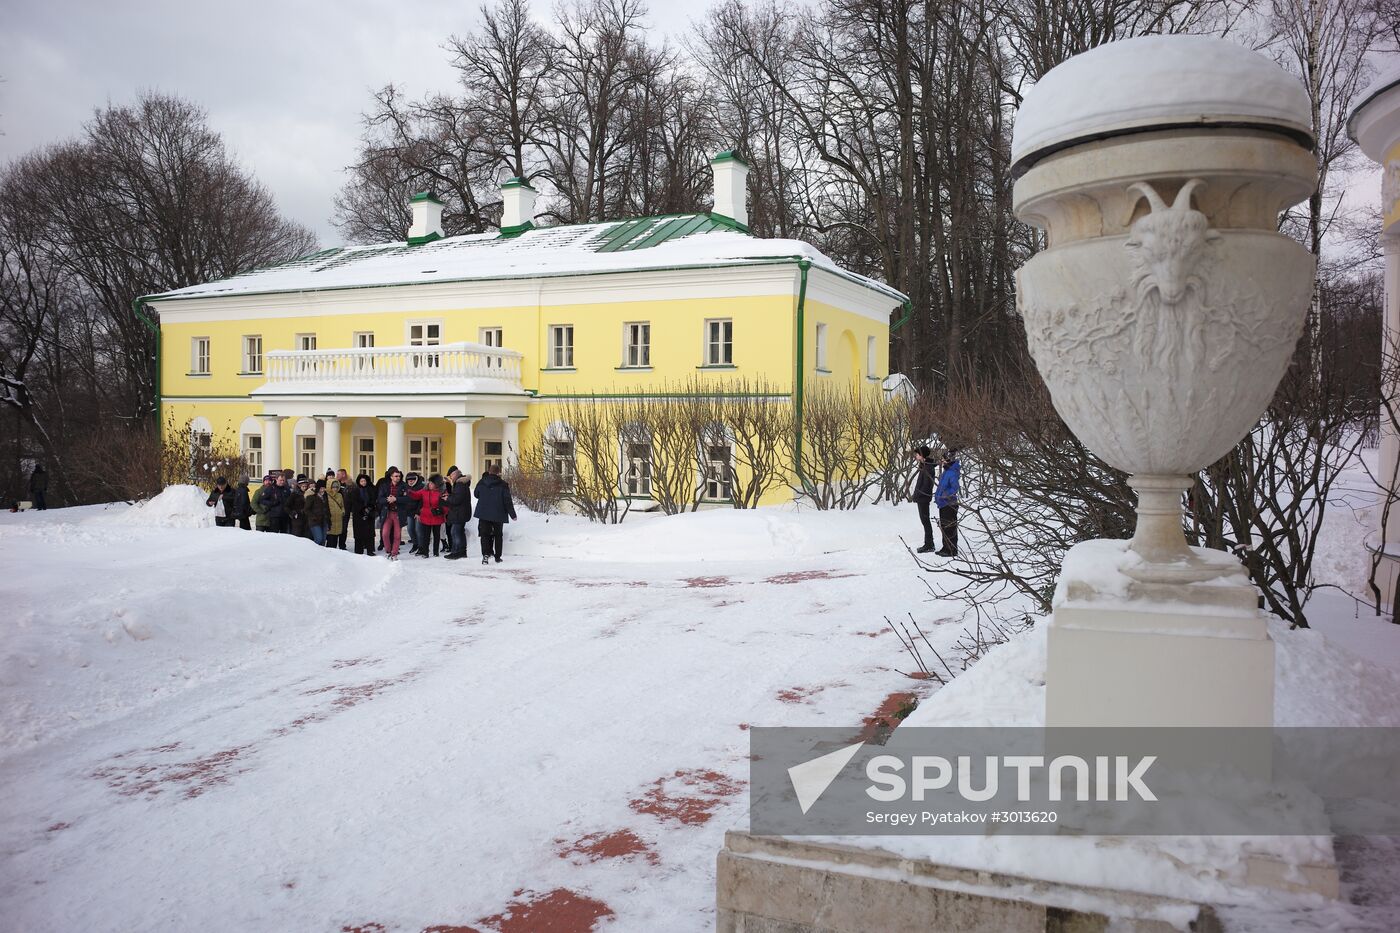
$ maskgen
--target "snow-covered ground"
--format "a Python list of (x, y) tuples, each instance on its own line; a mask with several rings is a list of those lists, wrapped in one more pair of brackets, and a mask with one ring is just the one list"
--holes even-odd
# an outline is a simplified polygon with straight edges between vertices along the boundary
[[(882, 618), (913, 611), (942, 653), (962, 633), (949, 608), (933, 605), (898, 536), (918, 529), (912, 508), (867, 507), (850, 513), (716, 511), (676, 517), (632, 516), (620, 527), (531, 514), (507, 527), (506, 562), (371, 559), (277, 536), (208, 527), (201, 493), (176, 488), (143, 507), (110, 506), (0, 516), (0, 748), (0, 929), (41, 930), (542, 931), (695, 931), (713, 927), (714, 861), (725, 829), (745, 824), (749, 725), (856, 725), (896, 695), (933, 688), (897, 673), (911, 665)], [(1345, 599), (1310, 632), (1280, 632), (1280, 722), (1400, 722), (1400, 627), (1357, 618)], [(914, 715), (966, 723), (1014, 723), (1035, 700), (1039, 632), (997, 650)], [(1360, 537), (1348, 531), (1334, 545), (1339, 566)], [(1354, 883), (1384, 890), (1386, 874), (1374, 872)]]
[(925, 590), (897, 535), (918, 528), (912, 509), (870, 508), (847, 514), (718, 511), (671, 518), (633, 515), (620, 527), (600, 527), (575, 518), (528, 515), (508, 526), (505, 563), (359, 557), (283, 537), (192, 525), (208, 513), (198, 492), (172, 489), (148, 506), (74, 509), (0, 516), (0, 605), (0, 918), (0, 928), (35, 930), (421, 930), (438, 925), (509, 931), (544, 930), (550, 918), (612, 914), (612, 930), (689, 931), (713, 927), (713, 865), (725, 829), (746, 822), (748, 724), (858, 724), (892, 693), (924, 686), (897, 673), (908, 661), (880, 617), (928, 609)]

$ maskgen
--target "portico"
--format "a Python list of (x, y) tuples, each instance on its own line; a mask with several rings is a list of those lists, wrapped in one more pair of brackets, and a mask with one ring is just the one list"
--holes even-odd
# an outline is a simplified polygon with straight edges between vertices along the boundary
[[(390, 466), (422, 472), (442, 472), (451, 462), (473, 477), (484, 460), (516, 461), (520, 449), (519, 426), (532, 395), (520, 386), (520, 353), (498, 347), (466, 343), (436, 345), (427, 353), (422, 346), (407, 347), (277, 351), (268, 354), (268, 380), (249, 395), (261, 403), (262, 448), (269, 464), (292, 462), (300, 472), (343, 468), (377, 475)], [(293, 448), (290, 460), (283, 457), (282, 442), (288, 420), (292, 425)]]

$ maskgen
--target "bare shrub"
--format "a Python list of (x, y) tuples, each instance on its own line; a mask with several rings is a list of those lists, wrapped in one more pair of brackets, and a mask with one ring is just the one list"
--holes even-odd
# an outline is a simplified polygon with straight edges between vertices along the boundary
[[(505, 471), (503, 477), (509, 483), (513, 500), (536, 513), (549, 515), (558, 513), (565, 496), (566, 478), (552, 468), (552, 461), (532, 457), (528, 463), (522, 454), (521, 462)], [(531, 450), (542, 451), (544, 445), (535, 445)]]
[(763, 380), (752, 381), (745, 380), (728, 383), (719, 401), (718, 412), (707, 428), (715, 442), (722, 438), (713, 431), (717, 424), (728, 430), (725, 440), (730, 443), (734, 469), (731, 498), (734, 507), (744, 509), (756, 508), (766, 492), (785, 481), (792, 471), (793, 410), (790, 399), (780, 398), (772, 385)]
[(836, 385), (821, 383), (807, 389), (803, 404), (800, 496), (820, 510), (855, 508), (868, 501), (899, 501), (905, 494), (912, 469), (908, 452), (912, 440), (909, 404), (902, 399), (849, 383)]

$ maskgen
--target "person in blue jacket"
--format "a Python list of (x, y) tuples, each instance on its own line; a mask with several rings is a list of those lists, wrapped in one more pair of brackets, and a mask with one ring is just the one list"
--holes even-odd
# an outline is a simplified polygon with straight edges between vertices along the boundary
[(940, 460), (942, 470), (934, 497), (934, 504), (938, 507), (939, 524), (943, 539), (943, 547), (935, 553), (939, 556), (954, 557), (958, 556), (957, 537), (957, 517), (960, 489), (960, 467), (959, 452), (955, 447), (943, 451)]

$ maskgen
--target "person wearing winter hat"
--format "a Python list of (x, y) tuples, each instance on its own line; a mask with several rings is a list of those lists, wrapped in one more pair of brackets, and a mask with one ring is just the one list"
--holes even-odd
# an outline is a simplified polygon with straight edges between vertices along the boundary
[(250, 477), (244, 474), (239, 477), (238, 483), (234, 487), (234, 506), (233, 515), (242, 530), (251, 530), (250, 517), (253, 514), (249, 491)]
[(472, 518), (471, 495), (471, 477), (457, 471), (455, 467), (449, 474), (453, 481), (446, 494), (446, 499), (448, 508), (447, 523), (449, 534), (450, 549), (446, 555), (447, 559), (461, 559), (467, 556), (467, 547), (469, 534), (467, 523)]
[(325, 498), (329, 511), (326, 547), (340, 549), (346, 549), (347, 530), (349, 518), (345, 496), (339, 481), (333, 478), (327, 481)]
[(435, 474), (428, 478), (424, 488), (410, 490), (410, 496), (418, 505), (418, 524), (420, 539), (417, 551), (420, 557), (428, 558), (429, 541), (431, 541), (433, 556), (437, 556), (441, 548), (440, 531), (447, 516), (447, 505), (440, 490), (441, 477)]
[(929, 553), (935, 550), (932, 526), (930, 518), (930, 504), (933, 500), (935, 484), (934, 468), (930, 448), (926, 445), (922, 445), (912, 452), (917, 462), (916, 472), (910, 498), (916, 505), (923, 532), (924, 541), (916, 553)]
[(308, 535), (319, 546), (325, 546), (330, 520), (330, 510), (327, 498), (327, 488), (325, 480), (317, 480), (314, 486), (306, 495), (306, 506), (305, 510)]
[(310, 484), (304, 476), (298, 476), (296, 484), (292, 488), (287, 498), (286, 507), (289, 533), (296, 537), (310, 537), (310, 533), (305, 512)]
[(252, 492), (250, 499), (250, 509), (254, 519), (257, 532), (269, 532), (276, 530), (270, 526), (269, 520), (261, 508), (261, 502), (264, 492), (275, 483), (273, 474), (269, 473), (262, 477), (261, 486)]
[(958, 512), (960, 489), (960, 475), (961, 465), (957, 448), (948, 448), (943, 451), (940, 458), (942, 470), (934, 497), (934, 503), (938, 509), (939, 523), (944, 545), (935, 553), (939, 556), (958, 557)]
[[(410, 543), (412, 553), (417, 553), (422, 549), (419, 538), (421, 532), (418, 514), (419, 509), (415, 506), (410, 512), (406, 520), (405, 531), (407, 539)], [(425, 485), (423, 477), (416, 472), (411, 471), (405, 475), (405, 482), (409, 490), (422, 490)]]
[(347, 496), (347, 504), (351, 517), (351, 524), (355, 545), (354, 553), (374, 556), (376, 552), (375, 522), (378, 511), (378, 502), (374, 486), (369, 475), (362, 472), (357, 477), (352, 494)]
[(207, 498), (206, 505), (214, 508), (215, 523), (217, 527), (233, 527), (236, 522), (232, 514), (234, 503), (234, 493), (225, 476), (218, 476), (215, 482), (215, 486)]

